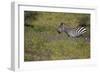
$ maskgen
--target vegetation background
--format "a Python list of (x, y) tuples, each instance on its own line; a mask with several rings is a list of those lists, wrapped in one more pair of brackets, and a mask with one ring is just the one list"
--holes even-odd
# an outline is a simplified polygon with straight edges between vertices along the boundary
[(76, 13), (70, 13), (54, 12), (45, 12), (29, 11), (25, 11), (24, 14), (24, 61), (34, 61), (51, 60), (59, 60), (76, 59), (85, 59), (90, 58), (90, 43), (88, 42), (82, 37), (75, 39), (69, 37), (64, 33), (58, 34), (57, 32), (57, 28), (61, 22), (63, 22), (67, 25), (66, 26), (72, 27), (72, 28), (77, 26), (81, 24), (86, 25), (87, 31), (84, 35), (84, 37), (90, 37), (90, 14)]

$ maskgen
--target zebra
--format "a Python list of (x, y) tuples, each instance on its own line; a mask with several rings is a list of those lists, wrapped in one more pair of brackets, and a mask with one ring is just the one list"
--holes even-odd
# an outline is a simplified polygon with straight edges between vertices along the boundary
[(58, 33), (65, 32), (69, 37), (73, 37), (74, 38), (79, 37), (85, 33), (86, 32), (86, 28), (83, 26), (78, 26), (74, 28), (72, 28), (67, 26), (66, 27), (64, 23), (60, 23), (60, 25), (58, 27), (57, 31)]

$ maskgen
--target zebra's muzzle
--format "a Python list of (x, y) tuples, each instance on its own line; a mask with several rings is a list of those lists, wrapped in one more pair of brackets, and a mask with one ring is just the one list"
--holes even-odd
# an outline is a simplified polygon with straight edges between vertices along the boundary
[(58, 31), (56, 31), (60, 34), (62, 32)]

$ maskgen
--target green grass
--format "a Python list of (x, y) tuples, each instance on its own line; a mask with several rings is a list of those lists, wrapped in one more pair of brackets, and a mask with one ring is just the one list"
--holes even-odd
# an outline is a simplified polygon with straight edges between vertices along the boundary
[[(58, 34), (56, 30), (59, 25), (60, 22), (62, 22), (66, 23), (67, 26), (75, 27), (80, 24), (80, 20), (82, 24), (82, 22), (88, 25), (89, 23), (90, 25), (90, 17), (89, 19), (90, 15), (88, 14), (82, 14), (66, 13), (62, 13), (40, 12), (32, 12), (34, 15), (35, 13), (38, 15), (35, 15), (25, 18), (26, 23), (24, 27), (25, 28), (24, 33), (24, 54), (25, 52), (24, 56), (24, 60), (27, 61), (34, 61), (51, 60), (62, 60), (66, 59), (64, 60), (71, 59), (85, 59), (90, 58), (90, 44), (83, 39), (82, 37), (74, 39), (75, 38), (71, 38), (69, 37), (64, 33)], [(86, 35), (90, 35), (89, 27), (87, 27), (88, 29), (88, 31)], [(26, 26), (26, 24), (30, 25), (33, 27), (27, 26)], [(82, 20), (83, 18), (83, 22)], [(85, 20), (86, 19), (88, 20)]]

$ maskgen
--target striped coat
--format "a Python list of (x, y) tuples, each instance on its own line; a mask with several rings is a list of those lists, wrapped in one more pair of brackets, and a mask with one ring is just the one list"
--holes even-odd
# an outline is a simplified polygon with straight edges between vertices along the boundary
[(71, 28), (64, 25), (64, 23), (61, 23), (58, 28), (58, 30), (57, 28), (58, 33), (64, 32), (70, 37), (78, 37), (85, 33), (86, 32), (86, 28), (82, 26), (79, 26), (75, 28)]

